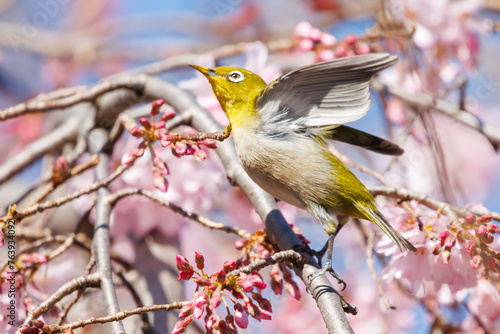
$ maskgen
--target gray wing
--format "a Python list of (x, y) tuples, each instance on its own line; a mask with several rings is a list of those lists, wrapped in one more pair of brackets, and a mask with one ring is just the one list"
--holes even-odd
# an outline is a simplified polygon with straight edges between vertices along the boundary
[(312, 127), (320, 127), (341, 124), (359, 119), (365, 115), (371, 104), (369, 92), (369, 80), (377, 72), (397, 62), (397, 56), (381, 53), (367, 54), (343, 58), (314, 64), (288, 73), (275, 80), (263, 90), (256, 100), (256, 104), (259, 108), (263, 123), (270, 126), (285, 122), (289, 123), (296, 132)]

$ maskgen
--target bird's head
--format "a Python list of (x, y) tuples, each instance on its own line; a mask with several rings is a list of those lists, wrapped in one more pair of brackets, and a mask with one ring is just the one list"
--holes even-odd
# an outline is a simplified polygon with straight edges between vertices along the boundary
[(237, 126), (241, 122), (251, 117), (255, 118), (256, 114), (254, 103), (255, 99), (267, 85), (259, 76), (247, 70), (239, 68), (224, 66), (211, 69), (202, 66), (194, 65), (189, 65), (202, 73), (208, 79), (219, 102), (229, 118), (233, 126)]

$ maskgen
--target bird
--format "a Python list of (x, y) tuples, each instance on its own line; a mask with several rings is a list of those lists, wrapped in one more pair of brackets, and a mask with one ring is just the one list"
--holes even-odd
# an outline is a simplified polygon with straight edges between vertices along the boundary
[(391, 239), (400, 251), (416, 251), (415, 247), (390, 225), (377, 207), (374, 197), (350, 170), (329, 150), (327, 141), (338, 141), (361, 147), (378, 153), (390, 155), (401, 155), (404, 151), (397, 144), (345, 125), (364, 116), (371, 106), (369, 83), (373, 75), (397, 62), (397, 56), (386, 53), (369, 53), (312, 64), (285, 74), (267, 84), (262, 78), (248, 70), (235, 67), (223, 66), (212, 69), (197, 65), (190, 65), (207, 78), (221, 106), (230, 121), (224, 133), (232, 135), (240, 163), (250, 178), (266, 192), (278, 199), (305, 210), (313, 220), (321, 224), (329, 238), (326, 246), (328, 251), (325, 266), (311, 276), (309, 281), (328, 271), (345, 287), (345, 283), (335, 272), (332, 267), (333, 246), (335, 237), (350, 217), (371, 221)]

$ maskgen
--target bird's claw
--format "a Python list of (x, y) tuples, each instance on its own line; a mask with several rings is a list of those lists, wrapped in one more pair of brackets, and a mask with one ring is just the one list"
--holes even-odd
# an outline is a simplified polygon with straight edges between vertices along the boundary
[(341, 276), (336, 273), (333, 269), (331, 263), (327, 263), (331, 261), (327, 261), (327, 262), (323, 268), (315, 272), (308, 276), (308, 281), (307, 285), (309, 289), (313, 280), (318, 277), (328, 272), (337, 280), (338, 284), (340, 284), (343, 286), (341, 291), (344, 291), (346, 287), (347, 286), (345, 281), (343, 280)]

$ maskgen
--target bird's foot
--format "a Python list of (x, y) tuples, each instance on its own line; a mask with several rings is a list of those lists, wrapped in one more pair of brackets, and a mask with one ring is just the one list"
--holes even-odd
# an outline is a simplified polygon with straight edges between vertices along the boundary
[(338, 284), (340, 284), (343, 286), (341, 291), (345, 290), (346, 286), (346, 284), (342, 277), (335, 272), (332, 266), (332, 262), (331, 259), (328, 259), (324, 267), (308, 276), (308, 281), (307, 285), (309, 288), (311, 284), (314, 279), (328, 272), (337, 280)]
[(299, 246), (295, 245), (292, 249), (300, 253), (305, 253), (310, 255), (314, 257), (318, 262), (319, 266), (323, 265), (322, 264), (322, 259), (327, 251), (328, 241), (323, 248), (321, 250), (317, 251), (311, 248), (305, 243)]

